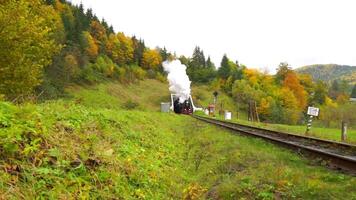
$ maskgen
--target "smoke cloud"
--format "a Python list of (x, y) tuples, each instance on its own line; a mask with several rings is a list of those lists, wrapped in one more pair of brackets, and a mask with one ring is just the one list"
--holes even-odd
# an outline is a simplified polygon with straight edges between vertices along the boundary
[(176, 60), (172, 61), (165, 61), (163, 64), (164, 69), (168, 74), (167, 79), (168, 77), (169, 85), (169, 89), (172, 94), (176, 94), (179, 98), (180, 103), (182, 103), (189, 98), (191, 91), (190, 87), (191, 83), (186, 73), (186, 66), (182, 64), (179, 60)]

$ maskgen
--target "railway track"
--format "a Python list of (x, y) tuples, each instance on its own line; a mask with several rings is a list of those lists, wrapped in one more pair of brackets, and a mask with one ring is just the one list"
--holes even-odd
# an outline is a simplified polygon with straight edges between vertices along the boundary
[(280, 132), (251, 126), (234, 123), (210, 118), (193, 115), (193, 117), (199, 120), (207, 122), (216, 125), (250, 136), (258, 137), (297, 151), (304, 154), (313, 159), (322, 160), (324, 164), (330, 168), (348, 173), (356, 176), (356, 146), (354, 145), (338, 142), (311, 137)]

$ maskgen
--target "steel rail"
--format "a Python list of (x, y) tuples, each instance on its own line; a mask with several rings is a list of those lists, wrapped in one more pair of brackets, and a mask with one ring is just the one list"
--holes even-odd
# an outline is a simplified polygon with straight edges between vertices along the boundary
[(194, 118), (235, 131), (242, 133), (246, 135), (249, 135), (267, 140), (301, 152), (307, 152), (307, 155), (315, 158), (320, 158), (325, 161), (327, 161), (327, 164), (330, 168), (356, 175), (356, 147), (355, 145), (316, 138), (275, 131), (252, 126), (244, 125), (236, 123), (204, 117), (193, 115)]

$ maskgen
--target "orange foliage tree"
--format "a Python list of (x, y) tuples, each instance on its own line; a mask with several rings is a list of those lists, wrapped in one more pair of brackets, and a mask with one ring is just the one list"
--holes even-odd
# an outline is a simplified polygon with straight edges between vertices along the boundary
[(296, 73), (292, 71), (289, 71), (286, 75), (283, 82), (283, 86), (291, 90), (296, 98), (298, 102), (298, 106), (300, 109), (304, 109), (306, 107), (307, 103), (307, 94), (302, 85), (301, 85)]

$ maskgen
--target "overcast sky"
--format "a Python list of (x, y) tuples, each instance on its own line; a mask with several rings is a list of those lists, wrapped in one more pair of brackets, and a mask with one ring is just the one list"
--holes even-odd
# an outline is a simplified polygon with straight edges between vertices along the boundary
[(350, 0), (237, 0), (102, 0), (71, 0), (76, 4), (82, 2), (86, 8), (91, 7), (99, 18), (105, 18), (108, 23), (113, 25), (115, 30), (139, 37), (144, 39), (147, 45), (153, 48), (157, 46), (164, 47), (171, 51), (175, 51), (179, 55), (191, 56), (193, 49), (197, 45), (203, 49), (206, 56), (210, 55), (218, 67), (224, 52), (233, 60), (237, 60), (249, 67), (264, 69), (268, 68), (272, 73), (281, 61), (287, 61), (293, 68), (310, 64), (325, 64), (330, 63), (356, 65), (356, 1)]

